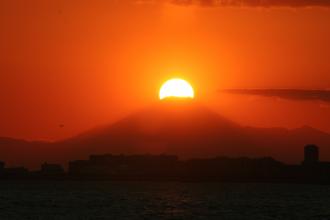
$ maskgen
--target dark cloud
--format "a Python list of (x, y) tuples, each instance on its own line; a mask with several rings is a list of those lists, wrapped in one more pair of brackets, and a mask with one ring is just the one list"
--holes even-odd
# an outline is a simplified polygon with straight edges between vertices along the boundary
[(225, 90), (220, 90), (220, 92), (225, 93), (235, 94), (248, 95), (254, 95), (272, 97), (277, 97), (285, 99), (294, 100), (312, 100), (319, 101), (330, 102), (330, 90), (308, 90), (286, 89), (227, 89)]
[(330, 5), (330, 0), (168, 0), (171, 2), (175, 4), (186, 5), (192, 5), (217, 6), (239, 6), (272, 7), (277, 6), (280, 7), (312, 7), (316, 6), (325, 7), (329, 7)]

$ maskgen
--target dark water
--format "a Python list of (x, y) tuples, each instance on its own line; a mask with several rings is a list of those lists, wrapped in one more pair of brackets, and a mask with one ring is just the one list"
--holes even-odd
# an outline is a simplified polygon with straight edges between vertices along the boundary
[(240, 219), (304, 219), (308, 220), (315, 219), (330, 219), (330, 186), (308, 185), (265, 184), (195, 183), (168, 183), (146, 182), (0, 182), (0, 219), (124, 219), (221, 219), (225, 220)]

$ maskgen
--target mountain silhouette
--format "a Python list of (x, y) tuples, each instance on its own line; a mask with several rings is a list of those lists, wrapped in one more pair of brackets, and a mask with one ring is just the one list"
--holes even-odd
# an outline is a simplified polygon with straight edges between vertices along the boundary
[(92, 130), (66, 140), (52, 143), (34, 142), (4, 138), (0, 138), (0, 159), (13, 164), (19, 164), (35, 168), (45, 161), (66, 164), (69, 160), (84, 159), (93, 154), (102, 154), (106, 153), (119, 154), (173, 154), (183, 158), (199, 158), (219, 156), (242, 157), (257, 157), (270, 156), (282, 161), (290, 163), (296, 163), (301, 161), (303, 157), (303, 146), (312, 142), (320, 146), (322, 159), (330, 160), (330, 149), (326, 148), (330, 145), (330, 135), (307, 126), (291, 130), (283, 128), (263, 128), (243, 127), (227, 119), (203, 106), (196, 103), (192, 100), (164, 100), (150, 107), (134, 113), (113, 124)]
[(248, 138), (244, 133), (240, 126), (226, 119), (204, 107), (188, 100), (182, 101), (175, 101), (171, 100), (161, 102), (156, 105), (133, 114), (107, 127), (95, 130), (63, 142), (63, 144), (73, 146), (78, 146), (85, 149), (89, 152), (98, 153), (102, 153), (106, 149), (110, 149), (109, 152), (117, 154), (121, 153), (126, 154), (138, 153), (165, 154), (174, 154), (184, 158), (191, 157), (203, 157), (219, 153), (219, 144), (229, 154), (234, 154), (241, 155), (243, 151), (236, 151), (243, 145), (249, 142)]

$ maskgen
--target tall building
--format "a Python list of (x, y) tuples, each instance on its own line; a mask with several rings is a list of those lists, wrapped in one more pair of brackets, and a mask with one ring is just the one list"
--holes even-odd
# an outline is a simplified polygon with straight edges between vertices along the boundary
[(314, 165), (319, 163), (319, 148), (315, 145), (306, 145), (304, 149), (304, 159), (303, 164), (306, 165)]
[(4, 172), (5, 168), (5, 163), (1, 161), (0, 162), (0, 174), (2, 174)]

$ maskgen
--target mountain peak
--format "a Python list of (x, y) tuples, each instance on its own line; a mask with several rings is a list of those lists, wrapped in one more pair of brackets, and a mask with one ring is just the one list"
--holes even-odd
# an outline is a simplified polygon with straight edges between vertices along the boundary
[[(307, 126), (292, 130), (280, 128), (261, 128), (243, 127), (210, 110), (206, 107), (192, 100), (163, 100), (149, 107), (134, 113), (114, 123), (67, 140), (51, 143), (38, 144), (33, 142), (25, 143), (18, 142), (9, 146), (8, 142), (0, 140), (0, 159), (15, 164), (19, 161), (25, 161), (24, 164), (39, 164), (44, 161), (63, 163), (72, 160), (85, 158), (92, 154), (167, 154), (176, 155), (182, 158), (196, 158), (215, 157), (221, 155), (232, 157), (259, 157), (270, 156), (285, 162), (296, 163), (302, 161), (302, 154), (304, 145), (311, 143), (319, 145), (323, 153), (323, 158), (330, 158), (330, 150), (322, 146), (330, 146), (330, 135)], [(38, 154), (31, 154), (27, 152), (38, 152)]]

